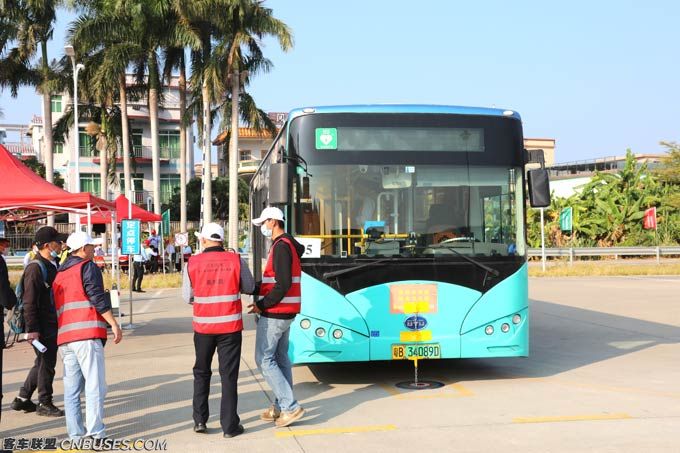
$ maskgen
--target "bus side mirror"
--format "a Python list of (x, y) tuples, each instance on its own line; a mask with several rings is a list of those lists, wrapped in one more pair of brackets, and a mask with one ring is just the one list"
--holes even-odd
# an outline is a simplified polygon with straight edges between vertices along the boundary
[(271, 165), (269, 173), (269, 187), (268, 202), (270, 205), (279, 204), (289, 204), (289, 192), (288, 163), (275, 163)]
[(548, 171), (544, 168), (529, 170), (528, 173), (528, 184), (530, 203), (531, 207), (548, 207), (550, 204), (550, 192)]

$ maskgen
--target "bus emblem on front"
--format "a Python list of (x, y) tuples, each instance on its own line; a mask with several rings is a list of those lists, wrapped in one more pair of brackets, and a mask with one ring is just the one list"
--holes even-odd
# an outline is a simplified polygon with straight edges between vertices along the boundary
[(408, 318), (404, 321), (404, 326), (408, 329), (414, 331), (420, 330), (425, 328), (428, 324), (427, 320), (423, 317), (415, 315), (417, 316), (412, 316)]

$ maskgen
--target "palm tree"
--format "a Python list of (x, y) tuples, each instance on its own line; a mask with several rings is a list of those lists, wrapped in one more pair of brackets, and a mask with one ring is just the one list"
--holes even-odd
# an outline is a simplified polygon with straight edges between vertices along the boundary
[[(236, 101), (231, 103), (232, 131), (231, 138), (238, 140), (239, 93), (242, 85), (241, 76), (247, 82), (248, 73), (241, 74), (240, 68), (249, 67), (253, 73), (271, 66), (268, 60), (264, 59), (257, 41), (267, 35), (275, 36), (284, 50), (288, 50), (292, 44), (292, 38), (287, 26), (273, 17), (270, 9), (262, 7), (262, 1), (244, 0), (175, 0), (176, 7), (184, 21), (195, 31), (200, 41), (200, 47), (193, 47), (191, 52), (192, 70), (191, 84), (194, 95), (193, 109), (199, 119), (198, 123), (201, 134), (201, 145), (203, 152), (203, 223), (212, 221), (212, 193), (211, 160), (211, 129), (213, 117), (211, 109), (212, 105), (224, 106), (230, 92), (229, 73), (236, 71), (236, 83), (231, 84), (231, 95)], [(238, 185), (236, 149), (234, 144), (230, 166), (229, 216), (230, 222), (230, 247), (236, 248), (238, 244)], [(258, 115), (251, 112), (242, 114), (246, 118), (253, 118)], [(250, 102), (244, 105), (252, 107), (254, 103)], [(220, 10), (223, 14), (214, 14)]]
[(166, 49), (164, 57), (165, 64), (164, 75), (164, 80), (169, 84), (172, 79), (172, 73), (173, 69), (179, 69), (179, 83), (178, 81), (179, 95), (180, 127), (180, 230), (185, 233), (187, 229), (187, 194), (186, 190), (187, 180), (187, 174), (186, 170), (187, 160), (187, 126), (190, 124), (185, 117), (187, 112), (186, 91), (186, 68), (185, 51), (184, 47), (170, 47)]
[(241, 68), (249, 65), (255, 70), (260, 69), (267, 70), (270, 66), (264, 58), (259, 43), (264, 36), (272, 36), (276, 38), (282, 50), (287, 51), (292, 47), (293, 43), (292, 33), (286, 24), (274, 17), (271, 9), (264, 7), (262, 0), (249, 1), (244, 0), (235, 2), (226, 14), (230, 19), (230, 26), (226, 58), (231, 92), (231, 120), (229, 152), (229, 247), (238, 250), (238, 149), (239, 97), (243, 80), (247, 77), (248, 72), (241, 72)]
[(190, 83), (192, 90), (192, 101), (189, 108), (197, 118), (201, 147), (203, 154), (202, 194), (203, 198), (201, 222), (206, 223), (212, 221), (212, 185), (211, 162), (211, 143), (210, 139), (212, 122), (211, 106), (221, 100), (224, 90), (222, 69), (214, 57), (213, 44), (222, 36), (227, 25), (224, 19), (224, 14), (215, 14), (215, 11), (223, 11), (230, 6), (233, 0), (175, 0), (175, 9), (182, 22), (190, 29), (194, 31), (197, 44), (190, 47), (190, 55), (192, 72)]
[(178, 86), (179, 90), (180, 134), (180, 230), (185, 233), (187, 229), (187, 194), (186, 189), (188, 181), (186, 169), (187, 163), (187, 127), (192, 123), (187, 104), (186, 92), (187, 88), (185, 46), (194, 49), (201, 49), (200, 35), (192, 24), (191, 19), (186, 13), (187, 7), (183, 0), (173, 0), (166, 36), (166, 46), (163, 57), (165, 64), (162, 78), (170, 85), (174, 69), (179, 72)]
[[(3, 58), (0, 62), (0, 87), (11, 87), (13, 97), (17, 95), (17, 86), (26, 85), (35, 86), (42, 96), (44, 117), (44, 145), (43, 154), (46, 170), (46, 178), (48, 182), (53, 183), (53, 150), (51, 100), (54, 72), (49, 63), (46, 43), (52, 38), (53, 28), (56, 18), (56, 0), (33, 1), (17, 0), (12, 2), (3, 2), (0, 23), (5, 30), (0, 33), (0, 54)], [(48, 215), (48, 224), (53, 225), (55, 217)], [(33, 65), (31, 60), (39, 56), (37, 65)], [(16, 45), (11, 49), (7, 48), (12, 44)]]

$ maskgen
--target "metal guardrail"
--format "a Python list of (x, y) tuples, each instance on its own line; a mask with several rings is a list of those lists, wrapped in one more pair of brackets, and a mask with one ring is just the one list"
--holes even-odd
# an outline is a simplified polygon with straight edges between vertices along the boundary
[[(620, 256), (655, 256), (658, 261), (661, 257), (668, 256), (680, 256), (680, 246), (661, 246), (657, 247), (586, 247), (564, 248), (545, 248), (545, 257), (569, 257), (571, 262), (576, 257), (611, 256), (617, 258)], [(4, 258), (8, 266), (15, 266), (23, 264), (23, 256), (5, 256)], [(541, 248), (528, 248), (528, 257), (542, 257), (542, 252)], [(110, 265), (110, 256), (106, 256), (106, 262)]]
[[(628, 247), (584, 247), (562, 248), (545, 248), (545, 257), (569, 257), (570, 261), (573, 261), (575, 257), (612, 256), (616, 259), (620, 256), (655, 256), (659, 261), (662, 256), (680, 256), (680, 246), (639, 247), (633, 246)], [(529, 248), (528, 253), (529, 257), (542, 257), (542, 248)]]

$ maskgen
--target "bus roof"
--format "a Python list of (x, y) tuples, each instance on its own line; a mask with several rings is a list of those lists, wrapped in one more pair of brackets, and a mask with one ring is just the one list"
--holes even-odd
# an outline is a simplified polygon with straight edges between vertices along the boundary
[(318, 106), (293, 109), (288, 116), (289, 120), (309, 114), (340, 113), (419, 113), (473, 115), (507, 117), (521, 120), (520, 114), (513, 110), (479, 107), (429, 105), (381, 104), (373, 105), (351, 105), (329, 106)]

